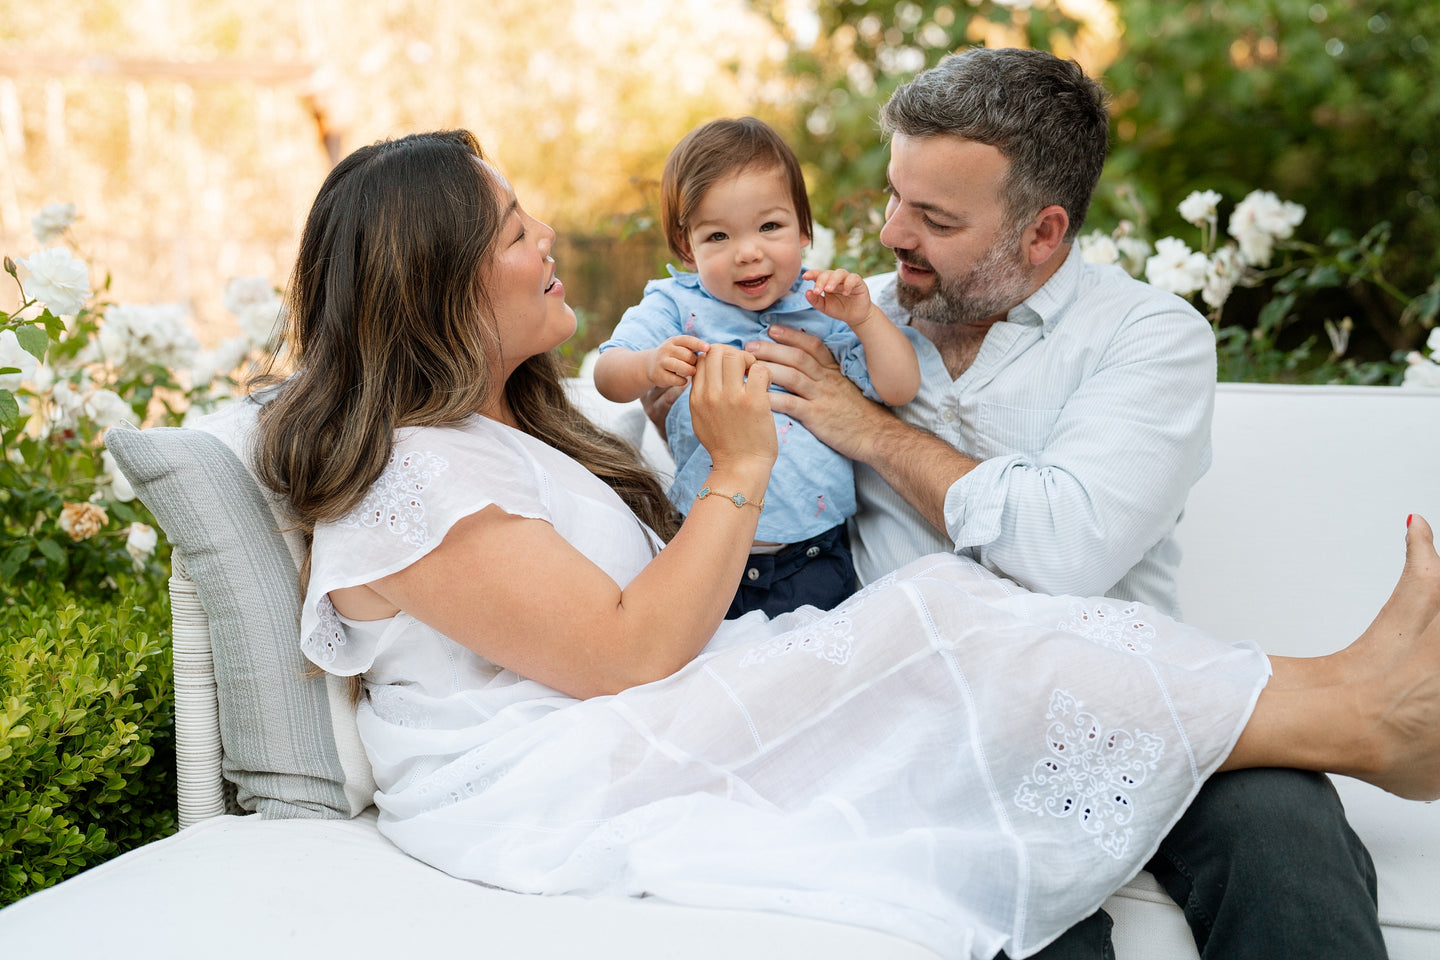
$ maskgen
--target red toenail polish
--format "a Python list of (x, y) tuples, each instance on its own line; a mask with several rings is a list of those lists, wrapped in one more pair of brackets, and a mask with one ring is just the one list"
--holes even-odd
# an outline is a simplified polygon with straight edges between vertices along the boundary
[(1407, 515), (1406, 526), (1409, 527), (1413, 518), (1413, 514)]

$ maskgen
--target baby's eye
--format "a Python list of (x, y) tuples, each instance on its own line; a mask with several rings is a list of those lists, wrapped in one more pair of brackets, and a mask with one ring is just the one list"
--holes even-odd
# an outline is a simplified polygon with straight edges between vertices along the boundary
[(728, 236), (723, 232), (716, 231), (708, 235), (705, 239), (709, 242), (723, 242)]
[(762, 233), (767, 232), (771, 232), (775, 230), (781, 229), (782, 225), (773, 221), (769, 221), (761, 225), (760, 230)]

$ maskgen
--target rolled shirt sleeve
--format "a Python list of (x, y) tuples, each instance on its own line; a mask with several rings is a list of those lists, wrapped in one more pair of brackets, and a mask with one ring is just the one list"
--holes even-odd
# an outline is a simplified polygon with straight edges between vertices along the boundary
[[(860, 507), (854, 526), (857, 568), (867, 581), (928, 551), (950, 547), (1033, 590), (1054, 594), (1108, 595), (1148, 602), (1170, 613), (1179, 613), (1173, 580), (1180, 556), (1172, 535), (1191, 487), (1209, 466), (1215, 371), (1215, 343), (1210, 325), (1186, 301), (1130, 278), (1117, 268), (1086, 264), (1073, 249), (1066, 263), (1045, 286), (993, 327), (970, 369), (953, 381), (936, 355), (922, 353), (922, 395), (896, 412), (906, 421), (933, 432), (980, 463), (946, 491), (944, 534), (924, 522), (869, 470), (856, 470)], [(885, 277), (875, 282), (877, 302), (893, 305), (893, 288)]]

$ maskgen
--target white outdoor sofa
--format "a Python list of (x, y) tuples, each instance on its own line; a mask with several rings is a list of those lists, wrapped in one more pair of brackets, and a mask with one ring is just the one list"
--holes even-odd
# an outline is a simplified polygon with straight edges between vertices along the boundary
[[(267, 502), (230, 450), (243, 448), (247, 409), (239, 404), (195, 429), (113, 433), (111, 448), (176, 547), (173, 593), (181, 831), (0, 910), (0, 957), (352, 957), (469, 955), (506, 958), (895, 958), (933, 958), (925, 948), (865, 929), (771, 914), (686, 908), (659, 902), (523, 896), (455, 880), (400, 853), (376, 832), (369, 777), (341, 684), (305, 677), (294, 634), (293, 544), (276, 533)], [(1358, 634), (1390, 591), (1400, 566), (1405, 516), (1413, 510), (1440, 524), (1440, 390), (1222, 385), (1217, 395), (1213, 467), (1193, 492), (1180, 532), (1185, 554), (1180, 586), (1187, 619), (1224, 637), (1260, 639), (1273, 654), (1330, 652)], [(1440, 805), (1407, 803), (1361, 783), (1337, 778), (1350, 818), (1375, 858), (1386, 941), (1395, 960), (1440, 959)], [(1144, 873), (1109, 900), (1119, 960), (1193, 960), (1196, 954), (1182, 914)], [(645, 425), (637, 408), (610, 406), (581, 386), (576, 393), (592, 413), (636, 437)], [(663, 445), (647, 433), (643, 448), (663, 460)]]

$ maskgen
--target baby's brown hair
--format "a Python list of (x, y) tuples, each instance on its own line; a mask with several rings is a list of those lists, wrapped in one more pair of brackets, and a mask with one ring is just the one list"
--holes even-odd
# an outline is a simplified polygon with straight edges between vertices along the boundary
[(788, 145), (769, 125), (758, 119), (747, 117), (711, 121), (691, 131), (674, 148), (666, 161), (661, 184), (661, 219), (667, 242), (672, 253), (686, 264), (693, 262), (685, 225), (710, 188), (722, 179), (750, 169), (775, 170), (787, 181), (802, 237), (812, 238), (812, 217), (804, 180), (798, 159)]

